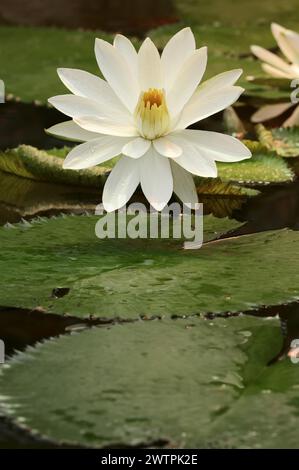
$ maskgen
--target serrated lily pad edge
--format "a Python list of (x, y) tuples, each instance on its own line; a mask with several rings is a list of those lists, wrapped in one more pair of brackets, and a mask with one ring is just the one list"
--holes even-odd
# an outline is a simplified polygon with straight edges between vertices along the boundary
[[(0, 417), (6, 425), (23, 438), (29, 438), (33, 444), (39, 444), (57, 448), (108, 449), (119, 448), (117, 441), (108, 446), (85, 445), (77, 441), (57, 440), (49, 437), (44, 433), (39, 432), (38, 430), (26, 425), (22, 416), (19, 417), (14, 414), (10, 406), (6, 402), (9, 398), (8, 396), (0, 395)], [(38, 354), (39, 349), (46, 344), (53, 343), (58, 343), (61, 337), (53, 337), (43, 341), (39, 341), (33, 346), (29, 346), (23, 351), (16, 352), (11, 359), (0, 367), (0, 376), (2, 376), (5, 370), (9, 369), (16, 364), (24, 363), (28, 359), (32, 359), (31, 353)], [(134, 442), (134, 444), (126, 444), (125, 448), (166, 448), (168, 443), (172, 441), (165, 436), (160, 436), (159, 439), (151, 440), (146, 442), (142, 440)], [(85, 331), (64, 333), (62, 336), (80, 335)], [(270, 322), (277, 322), (277, 317), (271, 317)], [(207, 447), (199, 443), (198, 446), (203, 449)], [(187, 320), (190, 316), (180, 318), (180, 320)], [(270, 319), (260, 318), (262, 322)], [(121, 443), (121, 448), (124, 448), (125, 443)], [(108, 329), (112, 327), (108, 325), (104, 327)], [(99, 328), (97, 325), (90, 328)], [(175, 318), (169, 320), (175, 322)], [(217, 322), (217, 319), (212, 320)], [(140, 321), (145, 321), (141, 319)]]

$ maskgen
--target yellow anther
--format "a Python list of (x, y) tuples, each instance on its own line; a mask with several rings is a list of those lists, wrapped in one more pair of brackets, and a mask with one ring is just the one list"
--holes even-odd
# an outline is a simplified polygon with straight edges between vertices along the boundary
[(140, 134), (147, 139), (152, 140), (165, 134), (169, 130), (170, 120), (168, 109), (166, 103), (164, 90), (150, 88), (149, 90), (141, 93), (135, 112), (135, 117)]

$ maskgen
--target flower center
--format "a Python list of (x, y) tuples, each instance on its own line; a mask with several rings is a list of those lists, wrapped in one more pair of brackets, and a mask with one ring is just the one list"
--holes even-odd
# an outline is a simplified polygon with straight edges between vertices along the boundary
[(149, 90), (141, 93), (135, 112), (136, 123), (139, 131), (142, 136), (147, 139), (152, 140), (165, 134), (169, 130), (170, 122), (170, 118), (166, 102), (164, 90), (150, 88)]

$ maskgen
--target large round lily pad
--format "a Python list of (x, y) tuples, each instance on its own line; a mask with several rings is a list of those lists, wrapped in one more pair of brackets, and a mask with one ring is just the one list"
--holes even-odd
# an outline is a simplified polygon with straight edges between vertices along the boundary
[[(287, 230), (260, 233), (206, 244), (200, 250), (182, 250), (182, 240), (172, 239), (98, 239), (95, 235), (95, 226), (100, 217), (67, 216), (18, 225), (0, 229), (0, 243), (1, 247), (0, 268), (1, 275), (0, 286), (2, 305), (32, 308), (40, 306), (50, 311), (81, 316), (93, 315), (107, 317), (135, 318), (141, 315), (188, 315), (206, 312), (238, 311), (261, 305), (276, 304), (299, 298), (298, 252), (299, 240), (298, 232)], [(205, 239), (210, 239), (237, 226), (237, 221), (206, 216), (204, 220)], [(69, 294), (61, 298), (53, 298), (51, 294), (56, 287), (70, 288)]]
[(212, 323), (201, 319), (187, 320), (159, 320), (114, 326), (110, 328), (94, 329), (48, 342), (17, 356), (3, 368), (0, 378), (1, 393), (0, 402), (2, 412), (10, 417), (19, 425), (55, 441), (96, 447), (116, 445), (151, 445), (157, 441), (171, 447), (291, 447), (297, 447), (297, 431), (299, 423), (297, 394), (299, 383), (297, 367), (288, 360), (267, 368), (266, 363), (280, 348), (280, 335), (278, 321), (247, 318), (218, 319)]

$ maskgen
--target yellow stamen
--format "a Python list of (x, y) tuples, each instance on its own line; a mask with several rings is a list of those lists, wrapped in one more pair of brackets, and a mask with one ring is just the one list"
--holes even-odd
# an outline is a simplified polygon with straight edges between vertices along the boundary
[(150, 88), (149, 90), (141, 93), (135, 112), (135, 117), (140, 134), (147, 139), (152, 140), (163, 135), (168, 131), (170, 124), (170, 119), (168, 109), (166, 103), (164, 90)]

